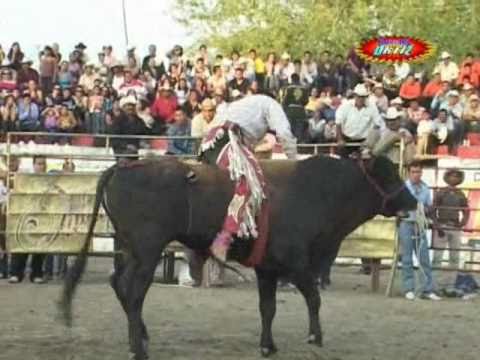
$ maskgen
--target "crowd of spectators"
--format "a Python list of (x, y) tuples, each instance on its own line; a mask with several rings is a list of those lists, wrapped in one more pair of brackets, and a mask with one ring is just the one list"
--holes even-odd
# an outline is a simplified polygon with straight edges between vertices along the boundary
[[(103, 46), (96, 59), (89, 59), (85, 44), (79, 42), (72, 51), (62, 52), (57, 44), (43, 47), (36, 61), (26, 58), (19, 43), (14, 43), (6, 53), (0, 49), (0, 116), (2, 132), (20, 131), (32, 132), (146, 135), (203, 136), (215, 118), (215, 108), (239, 96), (262, 93), (275, 97), (283, 104), (299, 143), (333, 142), (338, 140), (336, 121), (337, 109), (354, 96), (353, 88), (362, 82), (368, 90), (367, 103), (376, 107), (380, 115), (385, 115), (389, 107), (397, 107), (402, 127), (421, 140), (424, 151), (431, 150), (432, 145), (447, 144), (452, 152), (465, 141), (467, 132), (480, 132), (480, 101), (477, 93), (480, 85), (480, 60), (468, 53), (458, 66), (448, 52), (442, 52), (438, 63), (432, 73), (422, 66), (403, 63), (393, 65), (367, 64), (352, 50), (345, 56), (324, 51), (317, 57), (307, 50), (301, 58), (295, 59), (288, 54), (260, 53), (253, 49), (243, 54), (237, 51), (226, 54), (215, 53), (203, 45), (191, 56), (187, 56), (181, 46), (176, 46), (165, 55), (158, 54), (155, 45), (149, 46), (147, 54), (141, 59), (135, 47), (130, 47), (125, 55), (118, 53), (109, 45)], [(189, 153), (193, 147), (179, 140), (169, 145), (169, 153)], [(33, 64), (38, 62), (38, 68), (33, 68)]]

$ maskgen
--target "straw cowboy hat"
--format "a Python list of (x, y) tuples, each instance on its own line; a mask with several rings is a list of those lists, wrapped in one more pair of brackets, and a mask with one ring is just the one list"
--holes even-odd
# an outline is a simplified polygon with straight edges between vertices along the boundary
[(201, 109), (204, 110), (214, 110), (216, 106), (215, 107), (215, 102), (211, 99), (208, 98), (204, 100), (203, 101), (201, 105)]
[(457, 186), (464, 182), (465, 177), (465, 173), (461, 170), (453, 168), (454, 169), (450, 169), (445, 172), (443, 178), (444, 182), (451, 186)]
[(480, 98), (477, 94), (473, 94), (469, 97), (469, 101), (479, 101), (480, 99)]
[(447, 97), (459, 97), (460, 95), (458, 91), (456, 90), (451, 90), (447, 93)]
[(290, 54), (289, 54), (286, 52), (285, 52), (281, 55), (281, 59), (284, 60), (290, 60), (291, 58)]
[(451, 56), (447, 51), (443, 51), (441, 54), (440, 59), (443, 60), (451, 58)]

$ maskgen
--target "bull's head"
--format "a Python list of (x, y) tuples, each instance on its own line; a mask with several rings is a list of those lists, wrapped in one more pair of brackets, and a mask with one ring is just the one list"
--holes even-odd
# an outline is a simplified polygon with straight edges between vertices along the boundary
[(402, 180), (396, 167), (387, 157), (379, 156), (360, 163), (363, 171), (369, 183), (375, 190), (381, 199), (381, 205), (379, 211), (380, 214), (388, 217), (403, 214), (407, 211), (416, 209), (417, 205), (417, 201), (405, 186), (405, 182)]

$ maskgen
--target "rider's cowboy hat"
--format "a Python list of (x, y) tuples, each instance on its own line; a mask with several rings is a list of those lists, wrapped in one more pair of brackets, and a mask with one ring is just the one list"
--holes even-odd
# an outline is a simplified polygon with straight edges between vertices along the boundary
[(444, 174), (443, 178), (444, 182), (451, 186), (455, 186), (459, 185), (464, 182), (465, 177), (465, 173), (461, 170), (453, 168), (454, 169), (448, 169)]

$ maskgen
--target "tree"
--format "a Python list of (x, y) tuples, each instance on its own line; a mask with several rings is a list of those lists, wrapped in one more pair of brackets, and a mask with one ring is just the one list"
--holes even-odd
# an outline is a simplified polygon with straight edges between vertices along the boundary
[(475, 38), (480, 16), (480, 4), (469, 0), (292, 0), (176, 0), (176, 18), (188, 28), (194, 31), (199, 40), (224, 52), (229, 52), (235, 49), (244, 52), (253, 47), (263, 51), (289, 52), (295, 57), (299, 57), (307, 49), (317, 53), (325, 49), (343, 54), (363, 38), (375, 36), (380, 32), (417, 37), (433, 42), (441, 50), (446, 50), (458, 56), (462, 56), (469, 51), (480, 49), (480, 41)]

